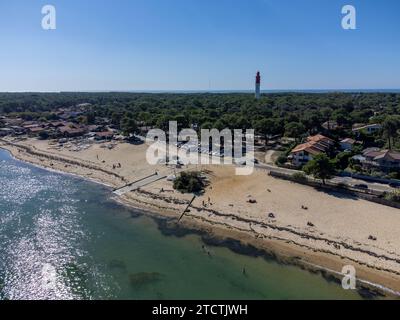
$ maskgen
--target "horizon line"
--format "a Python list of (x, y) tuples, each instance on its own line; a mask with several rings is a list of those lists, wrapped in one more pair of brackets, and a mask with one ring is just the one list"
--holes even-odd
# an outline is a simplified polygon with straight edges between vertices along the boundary
[[(255, 91), (251, 89), (217, 89), (213, 90), (205, 89), (195, 90), (175, 89), (177, 90), (168, 89), (162, 90), (151, 89), (147, 90), (72, 90), (36, 91), (31, 90), (15, 91), (0, 91), (0, 94), (25, 93), (60, 93), (58, 94), (67, 93), (138, 93), (149, 94), (172, 93), (188, 94), (195, 93), (211, 93), (215, 94), (244, 93), (252, 94)], [(377, 88), (371, 89), (359, 88), (357, 89), (269, 89), (261, 90), (261, 93), (330, 93), (334, 92), (341, 93), (390, 93), (400, 93), (400, 88)]]

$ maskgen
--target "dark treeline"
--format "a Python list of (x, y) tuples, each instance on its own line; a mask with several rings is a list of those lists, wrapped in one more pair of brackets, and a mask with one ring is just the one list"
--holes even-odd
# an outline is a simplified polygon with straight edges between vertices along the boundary
[(114, 93), (0, 93), (0, 114), (18, 115), (27, 118), (52, 118), (56, 109), (84, 103), (92, 104), (88, 112), (97, 117), (107, 117), (118, 127), (124, 118), (132, 119), (141, 124), (165, 128), (170, 120), (177, 120), (180, 127), (188, 127), (194, 125), (199, 128), (234, 128), (239, 129), (254, 128), (261, 134), (285, 134), (294, 137), (319, 131), (324, 122), (330, 120), (335, 121), (340, 125), (348, 128), (355, 123), (384, 122), (387, 116), (400, 114), (400, 94), (392, 93), (323, 93), (319, 94), (303, 93), (274, 93), (262, 95), (262, 99), (256, 101), (253, 95), (240, 93), (222, 94), (203, 93), (193, 94), (178, 94)]

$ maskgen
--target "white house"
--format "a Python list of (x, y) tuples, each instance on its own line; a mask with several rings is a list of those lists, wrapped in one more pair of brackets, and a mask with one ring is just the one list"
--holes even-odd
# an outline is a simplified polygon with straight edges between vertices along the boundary
[(378, 124), (369, 124), (365, 125), (359, 124), (358, 125), (354, 125), (352, 131), (357, 133), (363, 131), (364, 131), (369, 134), (372, 134), (382, 129), (382, 125)]
[(363, 155), (356, 158), (362, 163), (363, 167), (368, 168), (376, 168), (384, 172), (388, 172), (395, 171), (400, 172), (400, 152), (389, 150), (381, 150), (377, 148), (371, 148), (363, 150)]
[(307, 142), (299, 145), (294, 148), (291, 152), (289, 158), (294, 166), (301, 166), (312, 160), (314, 156), (319, 155), (317, 154), (325, 153), (334, 146), (334, 141), (329, 138), (322, 135), (318, 135), (314, 136), (307, 137)]
[(355, 140), (350, 138), (347, 138), (340, 141), (340, 146), (342, 151), (351, 150), (349, 151), (353, 150), (353, 148), (356, 142)]

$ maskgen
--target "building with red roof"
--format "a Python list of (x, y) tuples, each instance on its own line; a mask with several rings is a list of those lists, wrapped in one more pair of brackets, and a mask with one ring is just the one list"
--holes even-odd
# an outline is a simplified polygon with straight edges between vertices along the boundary
[(317, 135), (308, 137), (306, 142), (295, 147), (291, 152), (289, 159), (293, 165), (297, 166), (301, 166), (312, 160), (314, 156), (322, 153), (326, 153), (334, 147), (335, 143), (333, 140), (325, 136), (319, 134)]

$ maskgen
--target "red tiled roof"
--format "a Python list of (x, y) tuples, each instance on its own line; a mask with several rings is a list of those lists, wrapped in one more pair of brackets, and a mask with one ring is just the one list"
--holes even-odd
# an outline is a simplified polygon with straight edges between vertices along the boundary
[(311, 142), (326, 142), (330, 144), (332, 143), (333, 145), (334, 141), (333, 140), (327, 137), (320, 134), (317, 135), (308, 137), (307, 140), (307, 141)]
[(65, 126), (65, 123), (60, 121), (56, 121), (54, 122), (50, 122), (50, 125), (55, 127), (64, 126)]
[(35, 133), (40, 132), (45, 130), (45, 128), (39, 127), (34, 127), (29, 129), (30, 132)]
[(379, 151), (375, 150), (371, 150), (371, 151), (363, 153), (365, 154), (363, 155), (369, 158), (373, 158), (373, 160), (379, 160), (383, 159), (391, 161), (400, 161), (400, 153), (395, 151), (389, 150), (381, 150)]
[(99, 137), (109, 137), (114, 135), (114, 133), (110, 131), (107, 131), (103, 132), (96, 132), (95, 135)]
[(307, 142), (303, 144), (301, 144), (294, 148), (291, 153), (297, 153), (303, 151), (316, 155), (327, 151), (334, 142), (334, 141), (329, 138), (319, 134), (320, 135), (311, 136), (307, 138)]
[(66, 126), (62, 127), (61, 127), (58, 129), (62, 132), (60, 133), (67, 133), (71, 134), (78, 133), (83, 133), (86, 131), (82, 129), (73, 128)]
[(326, 150), (323, 148), (321, 148), (321, 146), (315, 143), (309, 142), (297, 146), (297, 147), (293, 149), (291, 153), (297, 153), (302, 151), (306, 151), (311, 154), (318, 154), (323, 152)]
[(39, 124), (30, 124), (28, 125), (23, 125), (23, 128), (28, 129), (36, 128), (41, 127)]
[(383, 150), (376, 156), (375, 156), (374, 160), (378, 160), (383, 159), (394, 161), (400, 161), (400, 153), (398, 152), (387, 150)]

